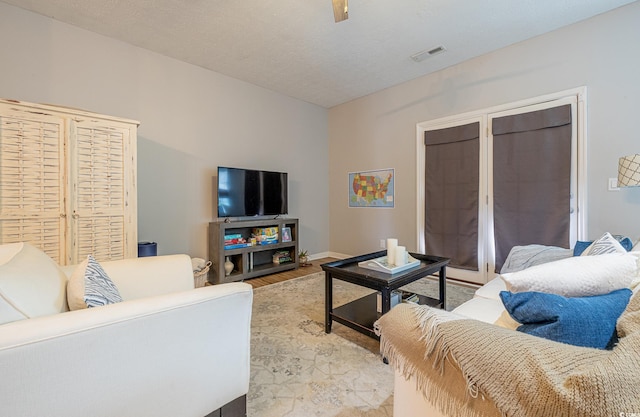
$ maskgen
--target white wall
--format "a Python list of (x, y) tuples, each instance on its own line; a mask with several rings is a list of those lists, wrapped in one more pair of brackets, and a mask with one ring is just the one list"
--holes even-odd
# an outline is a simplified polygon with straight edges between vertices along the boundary
[[(589, 238), (598, 238), (605, 230), (640, 238), (640, 188), (623, 189), (617, 192), (607, 192), (607, 178), (616, 176), (618, 157), (640, 152), (640, 137), (637, 132), (638, 108), (636, 102), (640, 94), (640, 49), (637, 44), (640, 34), (640, 1), (594, 18), (506, 48), (331, 109), (329, 113), (330, 206), (330, 246), (333, 253), (356, 254), (379, 249), (379, 240), (393, 235), (412, 250), (416, 250), (416, 123), (583, 86), (588, 87), (588, 206), (587, 229)], [(396, 169), (395, 209), (347, 208), (347, 172), (390, 167)]]
[(300, 217), (301, 239), (300, 246), (313, 254), (328, 251), (328, 126), (326, 109), (297, 100), (108, 38), (5, 4), (0, 4), (0, 97), (32, 102), (56, 104), (139, 120), (138, 167), (139, 240), (157, 241), (159, 254), (186, 253), (192, 256), (207, 257), (207, 224), (216, 217), (212, 179), (220, 165), (289, 172), (290, 217)]

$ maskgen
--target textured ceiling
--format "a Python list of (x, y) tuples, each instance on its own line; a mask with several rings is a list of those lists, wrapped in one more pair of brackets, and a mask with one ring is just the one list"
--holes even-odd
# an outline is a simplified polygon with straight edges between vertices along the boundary
[[(1, 1), (101, 34), (324, 107), (331, 107), (452, 65), (460, 62), (633, 2), (626, 0), (350, 0), (349, 19), (335, 24), (330, 0), (10, 0)], [(409, 56), (442, 45), (447, 51), (420, 62), (414, 62)]]

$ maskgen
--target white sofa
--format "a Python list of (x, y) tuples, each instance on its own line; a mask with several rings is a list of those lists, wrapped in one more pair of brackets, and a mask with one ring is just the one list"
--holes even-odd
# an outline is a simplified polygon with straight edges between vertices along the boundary
[[(506, 290), (505, 284), (499, 277), (495, 278), (477, 290), (472, 299), (464, 303), (452, 311), (453, 313), (492, 324), (503, 321), (505, 326), (516, 322), (509, 322), (505, 316), (506, 311), (499, 297), (500, 291)], [(403, 417), (447, 417), (433, 403), (429, 402), (421, 392), (417, 390), (416, 380), (412, 378), (405, 378), (399, 369), (395, 369), (394, 376), (394, 416)]]
[(119, 289), (123, 302), (68, 312), (65, 286), (75, 267), (60, 268), (42, 252), (27, 244), (0, 245), (0, 415), (15, 417), (84, 417), (88, 415), (99, 417), (190, 417), (244, 415), (249, 382), (249, 352), (252, 290), (249, 284), (235, 283), (194, 289), (191, 259), (185, 254), (101, 262), (102, 267)]
[[(621, 347), (608, 351), (572, 346), (513, 331), (520, 324), (510, 318), (498, 294), (508, 288), (499, 275), (476, 291), (475, 296), (452, 311), (434, 314), (428, 325), (418, 317), (425, 309), (400, 304), (376, 323), (381, 336), (381, 351), (389, 360), (395, 371), (394, 390), (394, 416), (404, 417), (485, 416), (518, 415), (558, 415), (560, 408), (567, 406), (562, 397), (569, 402), (575, 400), (568, 384), (558, 389), (549, 382), (545, 392), (535, 396), (536, 388), (550, 381), (557, 383), (573, 380), (573, 384), (580, 384), (604, 404), (611, 415), (629, 415), (640, 412), (640, 357), (637, 346), (640, 341), (640, 298), (637, 278), (640, 271), (640, 253), (636, 253), (635, 279), (630, 286), (635, 288), (629, 304), (618, 322), (618, 333)], [(516, 382), (520, 387), (513, 387), (513, 391), (533, 392), (534, 398), (561, 398), (555, 404), (558, 409), (536, 409), (536, 403), (532, 406), (535, 414), (526, 411), (517, 404), (510, 410), (498, 407), (494, 401), (484, 396), (482, 390), (467, 372), (478, 363), (484, 363), (496, 370), (493, 381), (483, 381), (485, 387), (492, 384), (508, 391), (514, 381), (507, 378), (519, 364), (535, 370)], [(447, 345), (445, 334), (434, 330), (442, 321), (473, 318), (463, 322), (481, 321), (492, 326), (482, 324), (459, 328), (465, 331), (470, 329), (469, 338), (460, 342), (461, 337), (455, 340), (456, 348), (464, 344), (468, 350), (457, 350), (455, 355), (449, 350), (454, 345)], [(542, 373), (549, 368), (535, 368), (538, 364), (547, 365), (546, 360), (561, 352), (564, 356), (563, 369), (552, 375)], [(598, 388), (601, 380), (614, 380), (615, 389), (591, 390), (591, 381)], [(493, 352), (491, 346), (501, 344), (504, 339), (509, 349)], [(556, 260), (571, 256), (572, 250), (565, 254), (559, 253)], [(454, 390), (458, 396), (458, 402), (447, 397)], [(583, 409), (579, 415), (597, 415)], [(474, 351), (474, 344), (483, 345), (482, 350)], [(473, 352), (466, 357), (459, 356), (461, 352)], [(602, 369), (615, 374), (602, 375)], [(548, 269), (557, 263), (546, 263)], [(577, 358), (575, 366), (572, 361), (573, 354)], [(560, 272), (556, 280), (563, 280)], [(429, 345), (428, 339), (434, 339), (433, 344)], [(569, 258), (562, 263), (573, 262)]]

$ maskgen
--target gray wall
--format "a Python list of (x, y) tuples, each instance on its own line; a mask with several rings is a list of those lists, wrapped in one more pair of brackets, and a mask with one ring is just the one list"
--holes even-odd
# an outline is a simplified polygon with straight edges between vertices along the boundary
[(215, 216), (216, 207), (212, 194), (212, 180), (218, 165), (232, 166), (288, 172), (290, 185), (290, 217), (300, 217), (301, 237), (300, 246), (313, 254), (327, 251), (329, 235), (328, 214), (328, 117), (326, 109), (297, 100), (108, 38), (5, 4), (0, 5), (0, 97), (25, 101), (69, 106), (140, 121), (138, 145), (138, 168), (139, 240), (157, 241), (159, 254), (186, 253), (192, 256), (207, 257), (207, 225)]
[[(160, 253), (187, 253), (193, 256), (206, 256), (206, 225), (214, 216), (215, 205), (212, 199), (212, 178), (218, 165), (289, 171), (290, 177), (290, 214), (301, 219), (301, 246), (313, 253), (331, 252), (353, 254), (378, 249), (379, 239), (395, 235), (412, 250), (415, 245), (416, 211), (415, 184), (415, 124), (420, 122), (585, 85), (588, 89), (588, 235), (593, 238), (608, 230), (640, 237), (640, 223), (636, 220), (640, 207), (640, 189), (607, 192), (607, 178), (616, 176), (617, 157), (640, 151), (640, 139), (632, 133), (637, 114), (634, 98), (639, 95), (640, 51), (635, 43), (640, 37), (640, 2), (623, 8), (354, 101), (328, 110), (230, 78), (0, 3), (0, 74), (0, 97), (63, 105), (140, 120), (139, 141), (139, 239), (158, 241)], [(348, 209), (347, 172), (393, 167), (396, 171), (396, 207), (392, 209)]]
[[(618, 157), (640, 152), (640, 138), (637, 133), (638, 107), (635, 102), (640, 95), (640, 49), (637, 44), (640, 36), (640, 1), (591, 19), (497, 51), (412, 81), (330, 109), (329, 116), (330, 204), (330, 248), (334, 253), (357, 254), (379, 249), (379, 239), (394, 236), (413, 250), (416, 246), (416, 123), (583, 86), (588, 87), (588, 198), (587, 229), (589, 238), (596, 238), (606, 231), (640, 237), (640, 187), (613, 192), (607, 191), (607, 179), (617, 175)], [(347, 208), (347, 172), (390, 167), (396, 169), (396, 205), (394, 209)]]

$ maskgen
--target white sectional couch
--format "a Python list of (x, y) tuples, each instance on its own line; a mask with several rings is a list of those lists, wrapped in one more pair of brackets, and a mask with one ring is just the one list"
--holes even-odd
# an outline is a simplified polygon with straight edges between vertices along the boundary
[[(403, 304), (394, 308), (377, 323), (381, 338), (381, 351), (395, 369), (394, 404), (394, 417), (417, 417), (529, 415), (564, 415), (569, 409), (569, 415), (606, 415), (590, 412), (586, 404), (600, 403), (612, 415), (629, 415), (640, 412), (640, 355), (637, 347), (640, 342), (640, 298), (638, 281), (640, 277), (640, 247), (636, 246), (629, 255), (635, 264), (632, 274), (626, 281), (634, 290), (630, 297), (631, 301), (618, 320), (617, 332), (620, 337), (619, 345), (608, 351), (570, 345), (514, 331), (520, 324), (509, 317), (499, 293), (508, 289), (505, 280), (498, 276), (476, 291), (474, 298), (464, 303), (450, 313)], [(512, 404), (510, 409), (485, 396), (482, 390), (490, 386), (492, 393), (521, 390), (536, 399), (533, 403)], [(544, 263), (547, 271), (563, 264), (574, 265), (573, 251), (555, 248), (550, 256), (544, 256), (526, 267)], [(461, 324), (459, 329), (469, 331), (467, 340), (447, 340), (448, 333), (438, 332), (438, 325), (450, 320), (469, 323), (468, 328)], [(495, 375), (488, 381), (473, 375), (478, 364), (487, 365), (483, 371), (493, 368)], [(514, 381), (511, 375), (520, 364), (527, 367), (527, 377)], [(551, 281), (552, 286), (562, 282), (564, 274), (559, 270)], [(557, 354), (563, 366), (560, 370), (553, 369), (555, 362), (548, 359)], [(604, 285), (620, 285), (614, 281), (619, 277), (614, 273), (614, 279), (603, 279)], [(430, 318), (426, 323), (420, 316), (427, 311)], [(536, 390), (542, 385), (545, 391), (536, 396)], [(581, 398), (574, 397), (583, 394), (582, 389), (586, 390), (588, 396)], [(612, 261), (613, 256), (593, 259)], [(453, 391), (458, 396), (454, 399), (448, 397)], [(533, 269), (521, 268), (526, 274)], [(544, 374), (551, 368), (554, 374)], [(574, 354), (576, 359), (575, 368), (572, 359)], [(582, 274), (576, 274), (577, 279), (582, 279)], [(492, 352), (492, 344), (496, 346), (496, 351)], [(484, 323), (473, 324), (476, 320)]]
[(252, 292), (251, 285), (240, 283), (226, 284), (195, 289), (190, 257), (184, 255), (160, 256), (100, 263), (118, 288), (123, 302), (68, 312), (66, 284), (75, 267), (60, 268), (42, 252), (27, 244), (0, 245), (0, 415), (15, 417), (142, 417), (190, 417), (244, 415), (249, 382), (249, 351)]

